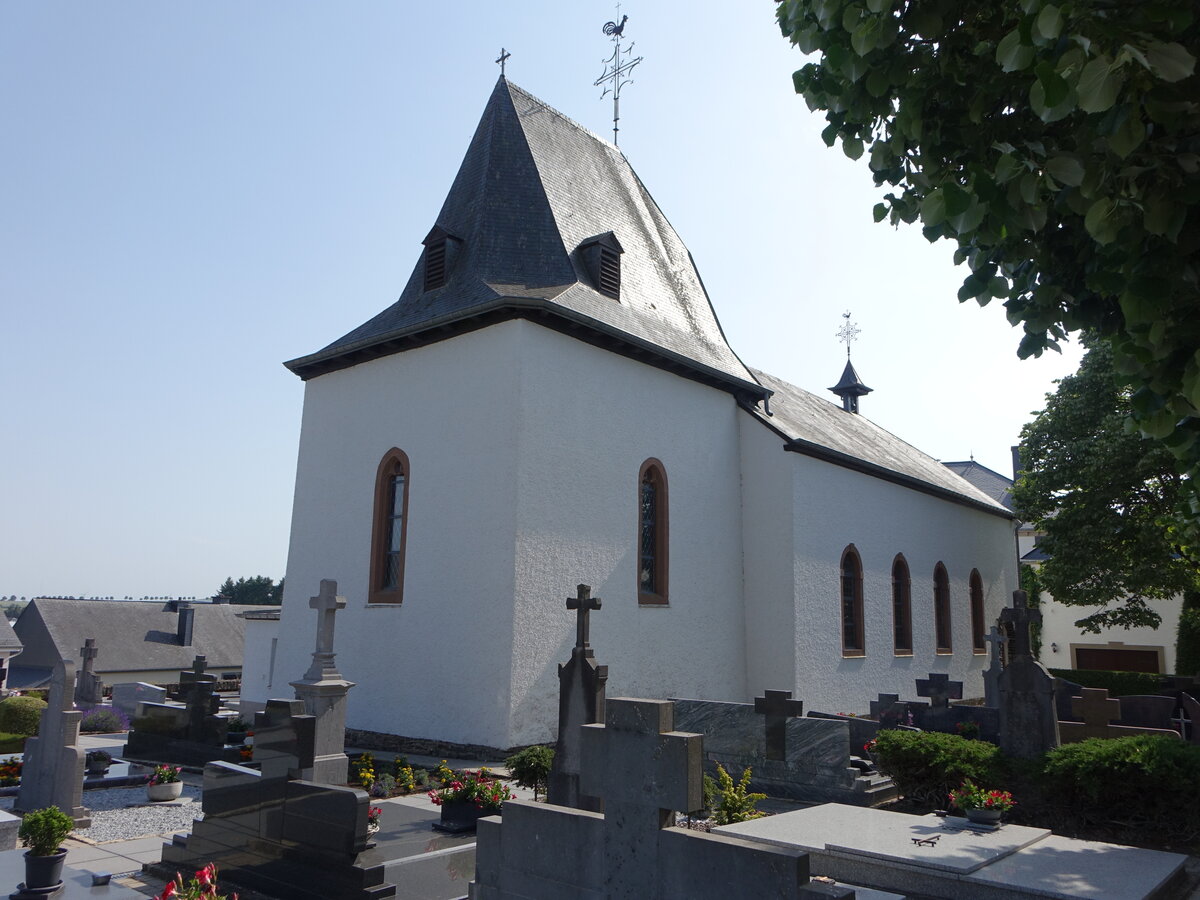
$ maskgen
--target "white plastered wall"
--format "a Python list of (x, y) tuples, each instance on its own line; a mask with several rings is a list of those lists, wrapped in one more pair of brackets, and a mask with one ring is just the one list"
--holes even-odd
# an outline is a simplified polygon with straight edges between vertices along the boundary
[(241, 711), (262, 709), (269, 698), (290, 696), (291, 690), (287, 684), (273, 677), (279, 626), (279, 619), (246, 619), (244, 633), (244, 661), (239, 699)]
[[(830, 712), (865, 713), (877, 693), (897, 693), (906, 698), (916, 698), (914, 679), (939, 671), (964, 683), (964, 697), (983, 696), (982, 673), (989, 657), (972, 651), (968, 580), (973, 567), (980, 572), (984, 589), (985, 629), (994, 622), (1018, 584), (1012, 521), (798, 453), (788, 453), (793, 465), (795, 600), (796, 604), (795, 663), (796, 696), (806, 700), (807, 708)], [(863, 565), (865, 656), (843, 658), (840, 625), (840, 561), (845, 547), (853, 542)], [(911, 657), (894, 655), (891, 572), (896, 553), (903, 553), (910, 569), (913, 649)], [(933, 573), (939, 560), (946, 566), (950, 582), (953, 654), (935, 655), (933, 619)]]

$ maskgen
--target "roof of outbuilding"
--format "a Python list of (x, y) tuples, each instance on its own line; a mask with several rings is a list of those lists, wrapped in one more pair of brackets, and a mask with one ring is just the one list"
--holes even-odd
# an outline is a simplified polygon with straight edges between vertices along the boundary
[[(730, 391), (760, 398), (766, 394), (726, 341), (689, 252), (619, 149), (501, 77), (491, 96), (435, 225), (460, 242), (443, 286), (425, 290), (421, 258), (396, 303), (319, 352), (285, 363), (292, 371), (306, 379), (511, 317), (524, 317)], [(578, 248), (588, 239), (611, 231), (621, 249), (620, 300), (599, 293)]]
[[(16, 623), (18, 637), (42, 624), (58, 652), (65, 658), (76, 659), (87, 638), (94, 638), (97, 650), (94, 666), (95, 672), (120, 671), (190, 669), (196, 655), (204, 655), (211, 669), (241, 666), (244, 652), (244, 621), (238, 614), (257, 607), (222, 604), (195, 603), (191, 645), (183, 646), (178, 641), (178, 613), (170, 604), (159, 602), (123, 601), (101, 601), (39, 598), (32, 601)], [(16, 657), (21, 666), (52, 664), (23, 658)], [(33, 635), (23, 638), (27, 646), (31, 645)]]
[(1013, 480), (973, 460), (944, 462), (942, 464), (1010, 510), (1014, 509), (1012, 496)]
[(23, 646), (21, 641), (14, 631), (12, 626), (8, 621), (6, 617), (0, 616), (0, 651), (19, 651)]
[(786, 448), (999, 515), (1010, 517), (1011, 513), (985, 493), (956, 475), (934, 459), (859, 414), (847, 412), (837, 405), (765, 372), (752, 370), (759, 382), (774, 392), (770, 400), (771, 416), (760, 409), (750, 409), (750, 413), (790, 441)]

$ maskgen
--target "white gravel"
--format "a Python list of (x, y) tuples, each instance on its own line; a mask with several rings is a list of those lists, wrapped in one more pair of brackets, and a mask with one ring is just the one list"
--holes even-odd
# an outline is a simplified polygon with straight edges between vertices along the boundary
[(89, 790), (84, 792), (82, 804), (92, 812), (92, 826), (78, 831), (76, 835), (97, 843), (190, 831), (194, 820), (203, 818), (200, 802), (201, 788), (184, 784), (182, 798), (189, 798), (194, 802), (181, 804), (169, 803), (147, 803), (145, 787), (140, 786)]

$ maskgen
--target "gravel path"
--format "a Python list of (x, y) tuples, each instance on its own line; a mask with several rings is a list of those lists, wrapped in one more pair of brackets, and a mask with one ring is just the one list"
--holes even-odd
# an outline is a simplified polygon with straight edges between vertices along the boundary
[(99, 789), (85, 791), (83, 803), (92, 813), (92, 827), (77, 832), (76, 836), (98, 843), (191, 830), (193, 820), (204, 817), (199, 803), (201, 788), (185, 784), (181, 797), (190, 798), (195, 802), (176, 805), (171, 803), (147, 804), (145, 787)]

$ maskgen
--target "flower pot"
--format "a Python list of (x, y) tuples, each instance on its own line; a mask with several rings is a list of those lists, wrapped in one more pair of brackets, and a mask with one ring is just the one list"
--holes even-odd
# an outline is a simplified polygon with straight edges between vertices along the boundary
[(158, 802), (178, 799), (181, 795), (183, 784), (181, 781), (172, 782), (147, 785), (147, 793), (149, 801)]
[(454, 833), (474, 832), (479, 818), (497, 814), (497, 810), (480, 809), (473, 801), (452, 800), (444, 802), (441, 806), (440, 822), (434, 825), (439, 830)]
[(25, 865), (25, 887), (29, 889), (54, 887), (61, 884), (64, 861), (68, 851), (64, 848), (60, 848), (55, 854), (48, 856), (35, 856), (30, 852), (24, 853)]
[(969, 820), (978, 824), (989, 825), (995, 825), (999, 824), (1002, 815), (1002, 811), (997, 809), (977, 808), (965, 810), (966, 816)]

